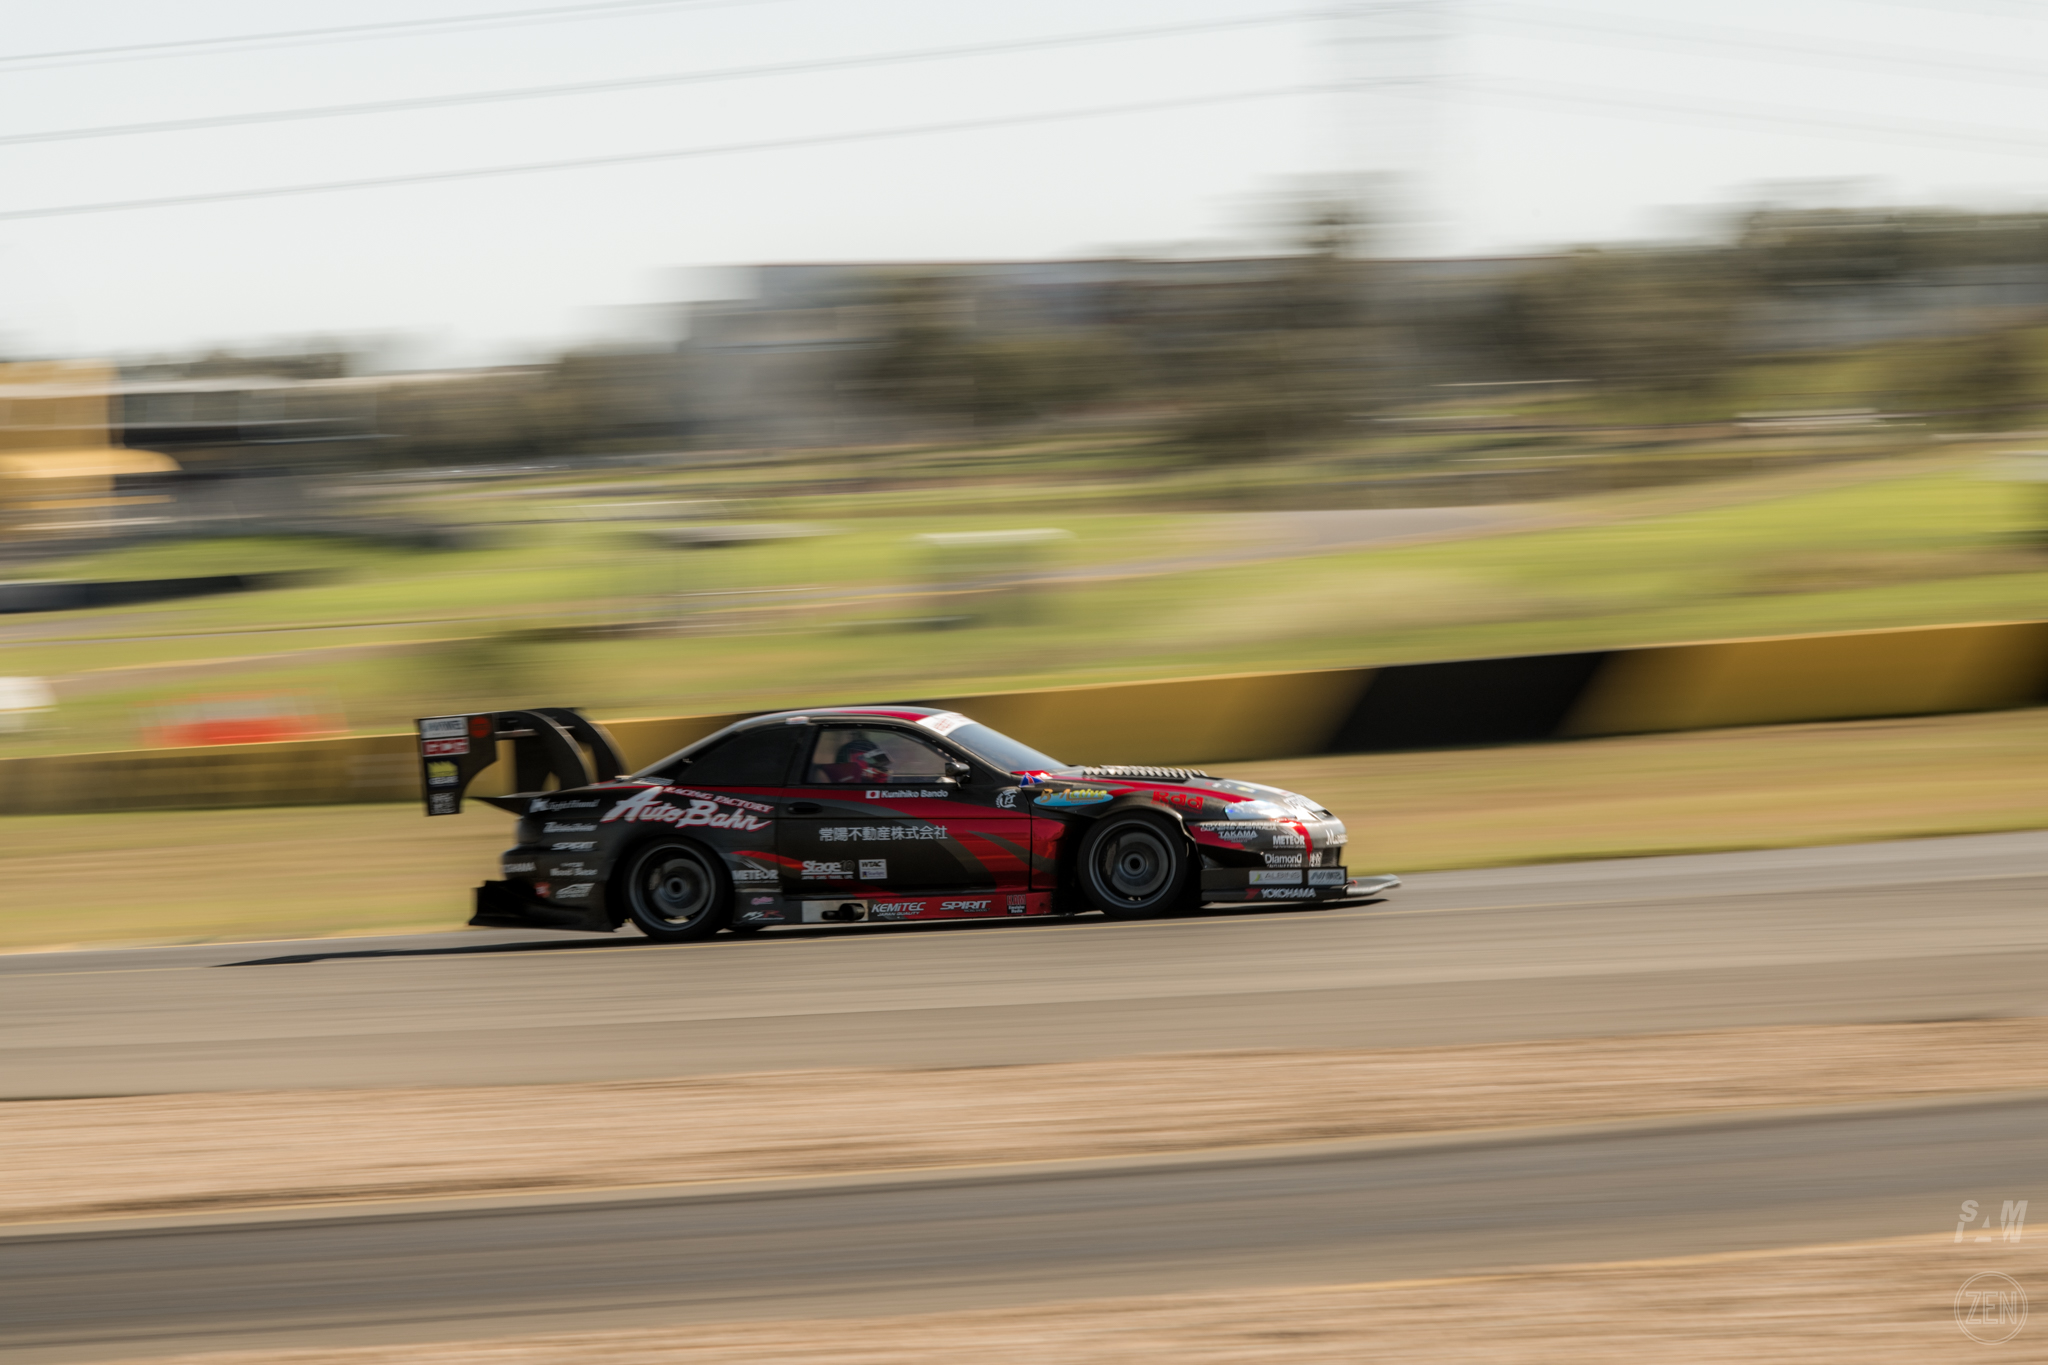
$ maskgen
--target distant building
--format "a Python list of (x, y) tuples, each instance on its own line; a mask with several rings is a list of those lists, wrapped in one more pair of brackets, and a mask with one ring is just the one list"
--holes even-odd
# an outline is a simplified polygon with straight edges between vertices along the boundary
[(161, 452), (127, 447), (115, 441), (109, 408), (117, 381), (109, 366), (82, 362), (24, 362), (0, 366), (0, 539), (17, 541), (102, 533), (141, 508), (168, 501), (164, 493), (133, 485), (178, 471), (178, 462)]

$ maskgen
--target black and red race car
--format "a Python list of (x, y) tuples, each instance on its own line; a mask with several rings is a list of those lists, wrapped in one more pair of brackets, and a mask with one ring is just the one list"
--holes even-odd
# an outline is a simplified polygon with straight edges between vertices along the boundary
[(629, 920), (653, 940), (681, 942), (790, 924), (1063, 915), (1092, 910), (1131, 920), (1219, 902), (1291, 903), (1311, 907), (1368, 900), (1400, 884), (1394, 876), (1354, 877), (1345, 866), (1346, 828), (1329, 810), (1287, 791), (1182, 768), (1066, 765), (961, 714), (908, 704), (822, 708), (757, 716), (732, 725), (628, 777), (611, 736), (575, 710), (556, 708), (425, 718), (418, 723), (428, 815), (455, 814), (472, 779), (496, 760), (500, 741), (512, 742), (517, 795), (478, 798), (519, 816), (516, 846), (503, 855), (504, 879), (478, 887), (473, 925), (612, 931)]

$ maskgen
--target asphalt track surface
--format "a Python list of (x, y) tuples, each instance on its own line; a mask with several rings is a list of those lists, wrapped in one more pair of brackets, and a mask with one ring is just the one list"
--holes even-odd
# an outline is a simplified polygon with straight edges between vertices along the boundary
[(1053, 921), (821, 927), (673, 947), (622, 936), (500, 932), (0, 956), (0, 1099), (236, 1089), (526, 1083), (820, 1067), (995, 1065), (1227, 1048), (1388, 1047), (1639, 1033), (1734, 1026), (2048, 1014), (2048, 832), (1812, 849), (1421, 875), (1382, 904), (1325, 911), (1219, 909), (1161, 922)]
[[(19, 956), (0, 959), (0, 1075), (13, 1098), (247, 1087), (515, 1082), (832, 1065), (974, 1065), (1229, 1047), (1394, 1046), (1773, 1024), (2048, 1014), (2048, 834), (1431, 875), (1379, 905), (1322, 912), (1216, 912), (1154, 924), (1056, 923), (777, 931), (759, 939), (672, 949), (633, 941), (501, 933)], [(921, 1311), (1107, 1295), (1384, 1279), (1563, 1261), (1614, 1260), (1946, 1231), (1962, 1199), (2046, 1198), (2048, 1099), (1743, 1119), (1327, 1152), (1254, 1151), (1094, 1170), (969, 1170), (927, 1179), (276, 1216), (239, 1223), (169, 1220), (0, 1237), (0, 1350), (28, 1365), (209, 1348), (385, 1342), (741, 1318)], [(633, 1165), (629, 1135), (599, 1163), (622, 1184), (661, 1178)]]

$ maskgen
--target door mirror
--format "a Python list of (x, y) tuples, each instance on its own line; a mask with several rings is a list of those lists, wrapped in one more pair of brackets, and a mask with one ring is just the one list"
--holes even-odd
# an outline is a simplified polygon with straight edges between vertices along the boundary
[(945, 762), (945, 772), (947, 776), (959, 781), (965, 781), (972, 773), (971, 765), (960, 760), (948, 757)]

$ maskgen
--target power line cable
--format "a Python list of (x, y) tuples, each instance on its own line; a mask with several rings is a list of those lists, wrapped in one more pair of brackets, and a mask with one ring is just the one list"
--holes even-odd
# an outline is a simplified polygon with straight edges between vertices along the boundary
[(571, 22), (587, 18), (629, 17), (637, 13), (667, 9), (716, 8), (774, 2), (770, 0), (600, 0), (600, 3), (363, 24), (6, 55), (0, 55), (0, 68), (33, 71), (117, 61), (202, 55), (218, 50), (238, 52), (339, 41), (356, 41), (392, 37), (424, 36), (540, 23)]
[(1323, 17), (1319, 12), (1301, 11), (1219, 20), (866, 55), (565, 84), (224, 115), (0, 135), (1, 146), (175, 132), (397, 112), (854, 69), (873, 66), (941, 60), (1264, 27)]
[(1335, 92), (1342, 87), (1323, 85), (1290, 86), (1092, 107), (823, 134), (811, 134), (719, 145), (298, 184), (167, 196), (0, 210), (0, 222), (187, 206), (582, 169), (845, 144), (1083, 120)]
[(1488, 22), (1519, 28), (1576, 32), (1603, 39), (1635, 39), (1694, 50), (1702, 46), (1717, 47), (1778, 60), (1817, 60), (1828, 65), (1852, 67), (1873, 65), (1982, 79), (1987, 76), (2031, 84), (2048, 81), (2048, 64), (2004, 62), (1938, 54), (1895, 46), (1833, 39), (1824, 42), (1748, 29), (1677, 22), (1646, 23), (1585, 12), (1518, 6), (1497, 6), (1481, 12)]
[(1481, 97), (1579, 106), (1609, 110), (1620, 109), (1667, 115), (1679, 121), (1738, 124), (1784, 130), (1795, 127), (1828, 135), (1896, 142), (1903, 139), (1938, 145), (2028, 155), (2048, 153), (2048, 135), (2017, 135), (1982, 126), (1939, 124), (1902, 120), (1848, 119), (1813, 109), (1727, 102), (1672, 101), (1597, 91), (1587, 87), (1519, 79), (1490, 79), (1460, 83), (1458, 88)]

